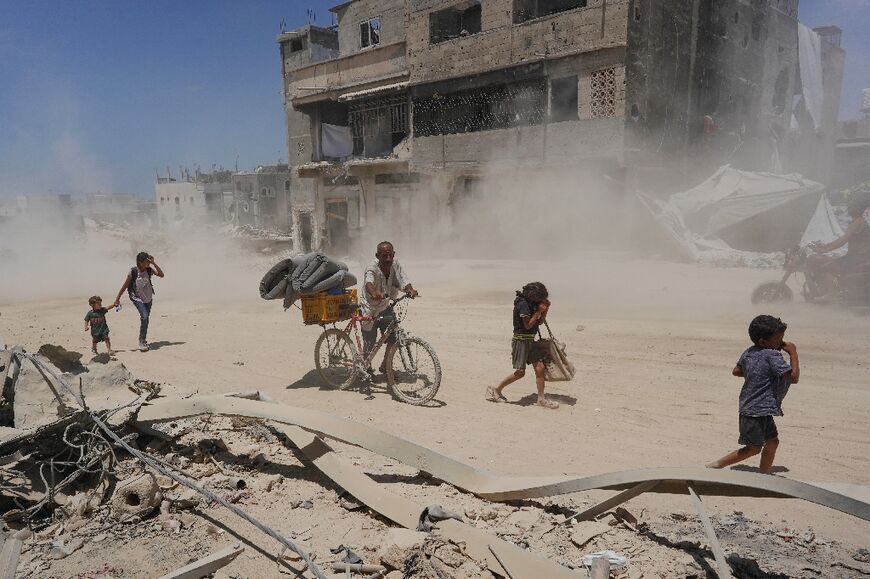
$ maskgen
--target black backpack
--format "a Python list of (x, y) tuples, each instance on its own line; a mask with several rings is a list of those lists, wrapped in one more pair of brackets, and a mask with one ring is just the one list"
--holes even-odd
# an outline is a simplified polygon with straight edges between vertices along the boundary
[[(130, 275), (131, 279), (130, 283), (127, 288), (130, 299), (133, 300), (135, 296), (135, 290), (136, 280), (139, 274), (138, 267), (133, 266), (129, 275)], [(150, 267), (145, 269), (145, 273), (149, 276), (149, 281), (152, 276), (152, 271)], [(154, 290), (152, 283), (152, 294), (156, 293)]]

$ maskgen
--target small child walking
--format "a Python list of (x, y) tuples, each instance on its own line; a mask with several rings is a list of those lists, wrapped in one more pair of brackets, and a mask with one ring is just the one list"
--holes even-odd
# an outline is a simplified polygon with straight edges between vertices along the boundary
[[(774, 416), (783, 416), (781, 405), (790, 385), (798, 383), (800, 376), (799, 360), (795, 344), (783, 340), (787, 325), (780, 319), (766, 314), (753, 319), (749, 327), (749, 336), (754, 345), (742, 353), (732, 372), (733, 376), (745, 378), (739, 399), (739, 444), (744, 446), (705, 466), (712, 468), (724, 468), (761, 453), (759, 472), (770, 474), (779, 441)], [(787, 363), (780, 352), (784, 351), (790, 356)]]
[(549, 409), (557, 409), (560, 405), (544, 396), (545, 381), (545, 362), (546, 354), (537, 339), (539, 325), (544, 322), (550, 306), (547, 288), (541, 282), (533, 282), (524, 286), (521, 291), (516, 292), (513, 311), (513, 325), (514, 331), (511, 347), (514, 372), (506, 378), (496, 387), (487, 387), (486, 400), (497, 403), (508, 402), (502, 393), (507, 386), (521, 379), (525, 374), (527, 365), (532, 365), (535, 372), (538, 398), (537, 405)]
[(85, 324), (85, 332), (90, 329), (92, 340), (92, 352), (96, 354), (98, 343), (105, 342), (110, 355), (114, 354), (111, 345), (109, 337), (109, 328), (105, 317), (108, 312), (108, 310), (102, 306), (102, 300), (100, 296), (93, 296), (88, 300), (91, 310), (86, 313), (84, 318)]

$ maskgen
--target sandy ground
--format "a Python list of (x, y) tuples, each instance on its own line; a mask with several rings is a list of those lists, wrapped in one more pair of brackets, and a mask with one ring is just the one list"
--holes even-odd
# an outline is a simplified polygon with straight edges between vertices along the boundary
[[(779, 475), (807, 481), (834, 481), (870, 485), (870, 359), (870, 316), (835, 308), (796, 303), (759, 310), (748, 302), (754, 285), (776, 277), (779, 272), (719, 268), (630, 259), (624, 256), (599, 254), (532, 266), (511, 261), (402, 261), (423, 297), (411, 305), (404, 326), (434, 345), (445, 373), (435, 405), (421, 409), (400, 403), (381, 390), (369, 401), (360, 392), (326, 390), (314, 370), (313, 347), (321, 328), (303, 326), (299, 310), (283, 311), (279, 303), (260, 301), (256, 291), (261, 269), (253, 267), (202, 278), (196, 291), (174, 289), (172, 264), (158, 286), (149, 338), (155, 347), (147, 354), (134, 351), (139, 318), (125, 296), (123, 311), (109, 314), (112, 339), (119, 358), (136, 377), (165, 383), (164, 393), (219, 392), (259, 389), (280, 402), (323, 410), (381, 428), (477, 466), (505, 474), (595, 474), (634, 468), (703, 464), (737, 447), (737, 399), (741, 382), (729, 375), (736, 359), (749, 344), (745, 330), (751, 317), (762, 312), (777, 315), (789, 323), (787, 338), (797, 343), (803, 376), (785, 400), (785, 417), (778, 419), (781, 441), (775, 464)], [(532, 406), (534, 385), (531, 374), (505, 391), (512, 404), (497, 405), (484, 401), (484, 389), (510, 373), (511, 306), (514, 290), (533, 279), (547, 283), (552, 298), (551, 328), (566, 344), (580, 371), (574, 383), (548, 385), (548, 392), (563, 405), (556, 412)], [(86, 297), (0, 304), (0, 341), (34, 350), (47, 341), (89, 354), (89, 336), (82, 331)], [(812, 528), (819, 536), (866, 548), (870, 523), (795, 500), (710, 498), (705, 501), (711, 513), (724, 515), (738, 509), (753, 519), (799, 529)], [(692, 508), (687, 498), (645, 495), (630, 504), (655, 516)], [(608, 493), (583, 493), (582, 500), (603, 499)], [(229, 284), (233, 291), (212, 291)]]

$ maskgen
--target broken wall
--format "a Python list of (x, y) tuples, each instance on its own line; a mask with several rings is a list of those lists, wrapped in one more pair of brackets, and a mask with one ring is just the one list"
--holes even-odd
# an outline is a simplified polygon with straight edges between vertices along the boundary
[(482, 3), (481, 32), (432, 44), (430, 40), (430, 14), (458, 4), (457, 0), (411, 0), (407, 39), (409, 72), (412, 84), (424, 83), (470, 75), (541, 59), (548, 55), (556, 57), (567, 53), (586, 52), (624, 45), (626, 41), (626, 20), (628, 0), (589, 0), (587, 6), (546, 16), (518, 24), (513, 23), (513, 0), (490, 0)]
[(797, 0), (773, 0), (748, 3), (735, 0), (630, 0), (627, 57), (627, 158), (634, 174), (631, 181), (672, 191), (695, 183), (725, 163), (748, 170), (777, 171), (777, 158), (782, 158), (791, 115), (797, 65)]

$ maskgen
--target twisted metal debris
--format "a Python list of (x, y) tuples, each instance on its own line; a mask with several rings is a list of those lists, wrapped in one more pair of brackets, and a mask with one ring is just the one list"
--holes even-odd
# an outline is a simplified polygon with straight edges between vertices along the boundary
[[(137, 450), (111, 429), (99, 415), (88, 408), (83, 396), (75, 392), (66, 381), (49, 366), (36, 357), (24, 352), (13, 352), (14, 356), (30, 360), (37, 368), (51, 376), (77, 403), (97, 427), (93, 431), (93, 440), (101, 440), (104, 445), (111, 446), (106, 438), (111, 439), (114, 444), (123, 448), (149, 468), (196, 492), (214, 502), (220, 504), (232, 512), (298, 555), (317, 579), (327, 579), (308, 554), (296, 544), (236, 506), (212, 492), (190, 481), (171, 470), (165, 462)], [(73, 448), (87, 449), (87, 444), (77, 445), (67, 443)], [(83, 474), (88, 468), (81, 468), (76, 472)], [(82, 450), (81, 457), (90, 456), (90, 452), (86, 453)], [(96, 433), (98, 428), (104, 435)], [(79, 465), (77, 461), (71, 464)]]

